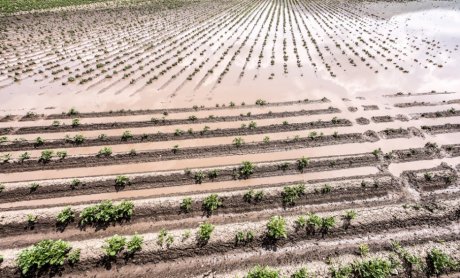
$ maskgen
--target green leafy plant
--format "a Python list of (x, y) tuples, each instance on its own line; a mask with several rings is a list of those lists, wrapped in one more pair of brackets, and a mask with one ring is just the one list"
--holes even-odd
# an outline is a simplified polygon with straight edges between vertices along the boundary
[(115, 182), (115, 186), (118, 188), (122, 188), (126, 186), (131, 184), (130, 180), (128, 176), (120, 175), (116, 177)]
[(80, 126), (80, 120), (78, 118), (74, 118), (76, 119), (73, 119), (71, 125), (72, 127), (76, 127)]
[(209, 171), (208, 175), (207, 173), (209, 179), (213, 180), (217, 178), (219, 174), (219, 171), (216, 169), (212, 169), (214, 170)]
[(133, 137), (132, 133), (128, 130), (127, 130), (125, 131), (124, 131), (121, 137), (121, 140), (124, 141), (128, 141), (128, 140), (133, 138)]
[(187, 213), (191, 211), (192, 209), (193, 202), (191, 197), (187, 197), (181, 200), (180, 207), (181, 211)]
[(357, 214), (356, 211), (352, 210), (347, 210), (349, 211), (346, 211), (344, 216), (343, 217), (345, 220), (350, 221), (356, 218)]
[(43, 138), (39, 137), (38, 136), (35, 140), (34, 146), (42, 146), (45, 142), (45, 140)]
[(57, 215), (57, 219), (56, 220), (58, 225), (66, 225), (71, 222), (75, 219), (75, 213), (72, 209), (71, 207), (66, 207)]
[(427, 266), (427, 273), (430, 275), (434, 275), (438, 276), (442, 274), (447, 273), (452, 270), (456, 270), (460, 268), (460, 264), (453, 259), (448, 255), (441, 250), (436, 248), (432, 248), (427, 254), (426, 260)]
[(205, 177), (205, 174), (201, 171), (197, 171), (199, 172), (196, 172), (194, 177), (195, 181), (195, 183), (200, 184), (202, 183)]
[(19, 157), (19, 162), (21, 162), (21, 163), (25, 161), (26, 160), (30, 159), (30, 154), (27, 152), (22, 153)]
[(290, 278), (309, 278), (310, 276), (308, 272), (307, 268), (303, 267), (304, 268), (301, 268), (296, 271), (292, 274)]
[(247, 178), (254, 173), (255, 168), (254, 164), (249, 161), (243, 161), (240, 167), (239, 168), (238, 172), (240, 177)]
[(323, 217), (321, 220), (321, 231), (323, 234), (327, 234), (331, 228), (335, 227), (336, 221), (335, 222), (335, 217), (331, 216), (332, 217)]
[(245, 231), (247, 232), (242, 231), (238, 231), (235, 236), (235, 240), (236, 244), (246, 244), (254, 240), (254, 233), (251, 231)]
[(123, 236), (115, 235), (105, 240), (105, 245), (102, 247), (107, 257), (112, 258), (116, 257), (118, 253), (119, 253), (124, 249), (126, 242), (126, 238)]
[(80, 261), (80, 257), (81, 249), (77, 248), (72, 250), (68, 253), (67, 259), (70, 265), (74, 265)]
[(362, 257), (366, 256), (369, 252), (369, 246), (366, 244), (360, 244), (358, 248), (359, 252), (359, 253)]
[(279, 278), (281, 277), (278, 270), (273, 269), (267, 266), (261, 266), (257, 265), (250, 270), (245, 277), (246, 278)]
[(34, 182), (32, 183), (31, 183), (29, 188), (30, 190), (30, 192), (34, 192), (38, 189), (40, 185), (38, 183)]
[(41, 156), (40, 156), (38, 161), (40, 162), (47, 163), (51, 160), (54, 154), (54, 152), (50, 150), (45, 150), (41, 152)]
[(67, 151), (59, 151), (56, 153), (57, 157), (58, 157), (62, 160), (66, 158), (67, 156)]
[(373, 258), (373, 259), (362, 261), (357, 261), (353, 262), (351, 266), (353, 277), (363, 278), (390, 277), (392, 272), (396, 269), (397, 265), (391, 261), (386, 259), (380, 258)]
[(109, 147), (104, 147), (100, 149), (97, 156), (102, 157), (108, 157), (112, 155), (112, 149)]
[(23, 275), (30, 275), (41, 270), (46, 267), (58, 267), (63, 265), (68, 253), (71, 249), (70, 244), (64, 241), (60, 240), (48, 240), (43, 240), (32, 246), (26, 249), (23, 249), (19, 254), (16, 261), (18, 266), (20, 270)]
[(295, 203), (305, 192), (305, 185), (303, 184), (298, 184), (300, 185), (291, 186), (287, 186), (283, 188), (282, 197), (282, 201), (284, 206), (290, 206), (295, 205)]
[(299, 170), (299, 171), (303, 171), (308, 165), (309, 163), (309, 159), (305, 157), (303, 157), (297, 160), (297, 166)]
[(197, 238), (198, 242), (204, 244), (208, 242), (214, 229), (214, 225), (211, 224), (207, 222), (205, 222), (199, 226), (197, 234)]
[(284, 238), (287, 238), (287, 234), (286, 221), (283, 217), (279, 216), (275, 216), (271, 217), (267, 224), (267, 236), (272, 239), (277, 240)]
[(203, 208), (208, 214), (212, 214), (215, 211), (221, 206), (222, 206), (222, 201), (218, 195), (216, 194), (212, 194), (203, 199)]
[(245, 142), (243, 138), (241, 137), (237, 137), (233, 139), (233, 144), (238, 148), (242, 146)]
[(80, 214), (80, 225), (99, 224), (106, 224), (117, 221), (129, 219), (132, 215), (134, 210), (134, 203), (130, 201), (123, 201), (117, 205), (115, 205), (110, 201), (104, 201), (99, 204), (91, 206), (84, 208)]

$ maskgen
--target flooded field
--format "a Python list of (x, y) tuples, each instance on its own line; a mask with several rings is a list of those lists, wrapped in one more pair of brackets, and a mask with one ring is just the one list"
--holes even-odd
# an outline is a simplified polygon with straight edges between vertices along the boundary
[(39, 5), (50, 10), (37, 10), (21, 1), (0, 8), (0, 238), (0, 277), (274, 277), (357, 277), (457, 277), (460, 272), (460, 76), (460, 1), (442, 1), (184, 0), (163, 1), (119, 0), (73, 0), (51, 3), (46, 0)]

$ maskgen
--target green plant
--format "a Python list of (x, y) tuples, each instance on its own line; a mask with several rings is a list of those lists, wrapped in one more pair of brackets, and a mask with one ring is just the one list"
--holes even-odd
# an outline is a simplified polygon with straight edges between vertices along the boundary
[(433, 179), (433, 174), (429, 172), (425, 172), (427, 173), (424, 173), (424, 177), (426, 181), (432, 181)]
[(159, 232), (159, 233), (157, 237), (157, 244), (161, 246), (163, 246), (163, 244), (165, 240), (168, 235), (168, 231), (166, 229), (162, 228)]
[(262, 99), (257, 99), (259, 100), (256, 100), (255, 104), (261, 106), (265, 105), (268, 103), (266, 101)]
[(250, 203), (254, 197), (254, 190), (252, 189), (248, 190), (243, 196), (243, 200), (246, 202)]
[(189, 239), (191, 235), (191, 231), (189, 230), (185, 230), (182, 235), (182, 241), (184, 241), (188, 239), (188, 237)]
[(177, 144), (173, 146), (172, 151), (175, 155), (177, 153), (179, 149), (179, 144), (178, 146)]
[(4, 184), (2, 183), (0, 183), (0, 193), (2, 193), (5, 188)]
[(235, 240), (236, 244), (246, 244), (252, 241), (253, 241), (254, 237), (254, 233), (251, 231), (245, 231), (247, 232), (242, 231), (238, 231), (235, 236)]
[(324, 184), (321, 190), (321, 193), (324, 194), (330, 193), (332, 191), (332, 187), (328, 184)]
[(29, 188), (30, 190), (30, 192), (34, 192), (39, 188), (39, 184), (35, 182), (34, 182), (32, 183), (31, 183)]
[(283, 187), (282, 198), (283, 205), (288, 206), (294, 205), (297, 200), (303, 195), (304, 195), (305, 189), (305, 185), (303, 184), (298, 184), (300, 185), (290, 186)]
[(194, 115), (192, 115), (187, 118), (191, 121), (196, 121), (197, 119), (198, 118)]
[(331, 277), (334, 278), (350, 278), (353, 270), (352, 270), (351, 266), (343, 266), (336, 269), (335, 268), (331, 268)]
[(179, 129), (176, 129), (174, 135), (176, 136), (180, 136), (184, 133), (183, 130)]
[(66, 225), (72, 221), (73, 221), (75, 217), (75, 213), (72, 209), (71, 207), (65, 207), (57, 216), (57, 220), (56, 220), (59, 225)]
[(133, 136), (129, 130), (125, 130), (127, 131), (124, 131), (121, 137), (122, 142), (123, 141), (126, 141), (133, 138)]
[(194, 176), (195, 182), (195, 183), (200, 184), (201, 184), (205, 177), (205, 174), (201, 171), (197, 171), (199, 172), (196, 172)]
[(76, 119), (73, 119), (71, 125), (72, 127), (76, 127), (80, 126), (80, 120), (78, 118), (74, 118)]
[(346, 211), (344, 216), (343, 217), (345, 220), (350, 221), (356, 218), (357, 214), (356, 211), (352, 210), (347, 210), (349, 211)]
[(6, 154), (2, 155), (0, 159), (1, 163), (7, 163), (9, 162), (11, 158), (11, 154), (7, 153), (9, 154)]
[(410, 253), (405, 249), (397, 242), (393, 242), (392, 241), (391, 246), (394, 252), (400, 257), (406, 268), (406, 270), (410, 275), (415, 270), (421, 271), (423, 269), (423, 265), (422, 258), (418, 256), (414, 255)]
[(221, 206), (222, 206), (222, 202), (218, 195), (216, 194), (212, 194), (208, 196), (203, 200), (203, 209), (209, 214), (211, 214)]
[(110, 201), (104, 201), (99, 204), (91, 206), (84, 208), (80, 214), (80, 225), (99, 224), (107, 224), (111, 222), (119, 221), (124, 219), (128, 219), (132, 216), (134, 208), (134, 203), (130, 201), (123, 201), (117, 205), (115, 205)]
[(253, 174), (255, 168), (254, 164), (249, 161), (243, 161), (240, 167), (239, 168), (239, 176), (244, 178), (248, 178), (249, 176)]
[(208, 174), (208, 178), (212, 180), (217, 178), (219, 174), (219, 171), (216, 169), (211, 170)]
[(390, 277), (391, 273), (396, 269), (397, 265), (391, 261), (386, 259), (378, 258), (374, 258), (372, 259), (358, 262), (358, 261), (353, 262), (351, 266), (353, 277), (362, 278), (381, 278)]
[(72, 142), (75, 144), (79, 145), (83, 143), (84, 143), (85, 139), (85, 138), (82, 134), (78, 134), (74, 136)]
[(235, 137), (237, 138), (234, 138), (233, 143), (238, 149), (240, 147), (245, 143), (243, 138), (239, 137)]
[(197, 234), (197, 240), (201, 243), (207, 243), (209, 240), (213, 231), (214, 231), (214, 225), (211, 224), (207, 222), (205, 222), (199, 226)]
[(310, 276), (308, 272), (307, 268), (304, 267), (297, 270), (297, 271), (292, 274), (290, 278), (309, 278)]
[(134, 148), (130, 150), (128, 154), (131, 156), (136, 156), (137, 154), (137, 152)]
[(287, 238), (287, 234), (286, 221), (283, 217), (279, 216), (275, 216), (271, 217), (267, 224), (267, 236), (272, 239), (277, 240), (283, 238)]
[(80, 257), (81, 249), (78, 248), (73, 250), (68, 253), (67, 259), (70, 265), (74, 265), (80, 261)]
[(20, 270), (23, 275), (29, 275), (32, 273), (37, 272), (46, 267), (57, 267), (63, 265), (68, 253), (71, 249), (70, 244), (64, 241), (60, 240), (43, 240), (32, 246), (26, 249), (23, 249), (19, 254), (16, 261), (18, 266)]
[(75, 116), (79, 114), (79, 113), (75, 108), (71, 108), (67, 113), (67, 116)]
[(455, 260), (441, 250), (436, 248), (432, 248), (428, 253), (426, 258), (427, 268), (427, 273), (430, 275), (434, 275), (438, 276), (445, 273), (449, 272), (451, 270), (458, 269), (460, 264), (455, 262)]
[(251, 269), (245, 277), (246, 278), (279, 278), (281, 277), (278, 270), (273, 269), (267, 266), (261, 266), (257, 265)]
[(358, 248), (359, 252), (360, 255), (364, 257), (365, 256), (369, 253), (369, 246), (366, 244), (360, 244)]
[(82, 183), (79, 179), (73, 179), (71, 182), (70, 186), (73, 190), (74, 189), (79, 186), (83, 184)]
[(45, 150), (41, 152), (41, 156), (40, 156), (38, 161), (41, 162), (45, 163), (49, 162), (52, 158), (54, 154), (54, 152), (50, 150)]
[(116, 177), (115, 182), (115, 186), (118, 188), (122, 188), (127, 185), (131, 185), (129, 184), (131, 183), (129, 177), (122, 175), (120, 175)]
[(302, 229), (306, 227), (307, 225), (307, 218), (304, 216), (300, 216), (296, 219), (295, 223), (298, 229)]
[(42, 146), (45, 142), (45, 140), (43, 138), (39, 137), (38, 136), (35, 140), (35, 141), (34, 145), (37, 146)]
[(102, 247), (105, 252), (106, 256), (110, 257), (111, 258), (116, 257), (117, 254), (121, 252), (124, 248), (126, 243), (126, 238), (122, 236), (116, 235), (113, 236), (105, 240), (106, 244)]
[(256, 129), (257, 127), (257, 126), (256, 122), (252, 121), (248, 124), (248, 128), (251, 129)]
[(254, 195), (254, 201), (259, 202), (263, 199), (264, 195), (264, 192), (261, 190), (257, 191), (256, 191)]
[(192, 209), (193, 202), (191, 197), (187, 197), (181, 200), (180, 207), (181, 211), (185, 212), (186, 213), (190, 212)]
[(7, 142), (8, 141), (8, 137), (4, 136), (0, 136), (0, 144), (3, 143)]
[(303, 171), (305, 167), (306, 168), (307, 167), (309, 163), (309, 159), (305, 157), (303, 157), (297, 160), (297, 166), (299, 170), (299, 171)]
[(100, 149), (97, 156), (102, 157), (108, 157), (112, 155), (112, 149), (109, 147), (104, 147)]
[(323, 217), (321, 220), (321, 231), (323, 234), (327, 234), (331, 228), (335, 227), (336, 222), (334, 217), (330, 216), (332, 217)]
[(37, 222), (38, 216), (31, 214), (27, 214), (27, 221), (29, 226), (32, 226)]
[(56, 155), (62, 160), (66, 157), (67, 157), (67, 151), (57, 151)]
[(267, 144), (270, 142), (270, 138), (267, 136), (266, 135), (263, 139), (263, 141), (266, 145)]
[(21, 163), (25, 161), (26, 160), (30, 159), (30, 154), (27, 152), (22, 153), (19, 157), (19, 160)]

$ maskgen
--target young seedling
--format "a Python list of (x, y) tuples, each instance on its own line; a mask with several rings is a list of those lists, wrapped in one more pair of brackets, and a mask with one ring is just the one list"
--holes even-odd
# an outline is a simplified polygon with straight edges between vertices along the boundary
[(56, 153), (57, 157), (61, 160), (65, 159), (67, 156), (67, 151), (63, 150), (65, 151), (59, 151)]
[(128, 140), (133, 138), (133, 136), (129, 130), (125, 130), (127, 131), (124, 131), (121, 137), (121, 140), (124, 141), (128, 141)]
[(238, 149), (240, 147), (245, 143), (243, 138), (239, 137), (235, 137), (237, 138), (234, 138), (233, 143)]
[(216, 169), (211, 170), (208, 174), (209, 175), (207, 175), (210, 180), (213, 180), (217, 178), (219, 174), (219, 171)]
[(428, 253), (426, 259), (427, 267), (427, 271), (430, 276), (434, 275), (438, 276), (442, 274), (447, 273), (451, 270), (459, 269), (460, 263), (456, 262), (453, 258), (448, 255), (441, 250), (436, 248), (432, 248)]
[(35, 182), (34, 182), (30, 184), (30, 191), (31, 193), (36, 191), (37, 189), (38, 191), (39, 185), (39, 184)]
[(358, 248), (360, 256), (365, 257), (369, 252), (369, 246), (366, 244), (360, 244)]
[(30, 159), (30, 154), (27, 152), (22, 153), (19, 157), (19, 162), (23, 163), (24, 161)]
[(73, 119), (71, 125), (72, 127), (76, 127), (80, 126), (80, 120), (78, 118), (74, 118), (76, 119)]

